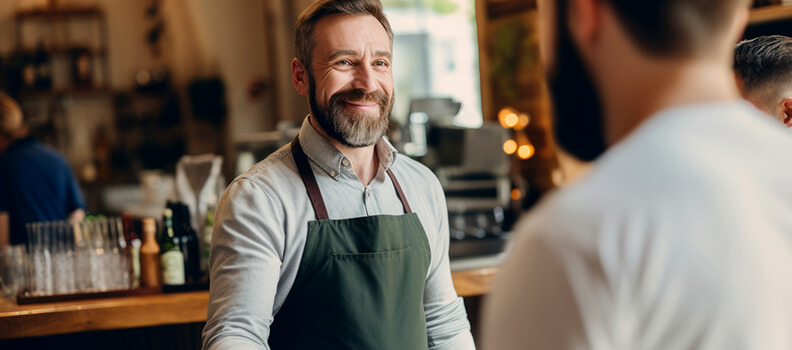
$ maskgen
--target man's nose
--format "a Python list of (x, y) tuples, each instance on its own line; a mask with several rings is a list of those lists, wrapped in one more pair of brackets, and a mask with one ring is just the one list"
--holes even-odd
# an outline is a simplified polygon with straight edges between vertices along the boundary
[(358, 69), (356, 70), (355, 75), (353, 82), (353, 88), (363, 90), (369, 92), (376, 91), (378, 88), (375, 75), (375, 72), (371, 66), (365, 65), (360, 65)]

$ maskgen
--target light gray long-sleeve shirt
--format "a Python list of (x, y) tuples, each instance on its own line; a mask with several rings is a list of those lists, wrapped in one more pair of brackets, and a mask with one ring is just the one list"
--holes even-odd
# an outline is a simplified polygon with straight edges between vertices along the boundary
[[(268, 349), (269, 328), (290, 291), (298, 271), (306, 239), (308, 222), (317, 219), (296, 167), (289, 144), (274, 153), (234, 180), (228, 187), (217, 208), (210, 258), (210, 274), (211, 280), (207, 322), (203, 332), (204, 349)], [(457, 295), (452, 283), (448, 255), (449, 239), (447, 210), (443, 191), (437, 179), (429, 169), (414, 160), (399, 155), (384, 138), (374, 146), (381, 162), (376, 178), (365, 188), (353, 171), (349, 160), (314, 129), (306, 118), (300, 130), (300, 142), (309, 160), (331, 219), (341, 219), (384, 214), (389, 215), (403, 214), (403, 207), (386, 171), (389, 167), (398, 180), (413, 211), (417, 213), (428, 238), (431, 254), (430, 266), (427, 273), (423, 300), (426, 317), (429, 349), (475, 349), (462, 299)]]

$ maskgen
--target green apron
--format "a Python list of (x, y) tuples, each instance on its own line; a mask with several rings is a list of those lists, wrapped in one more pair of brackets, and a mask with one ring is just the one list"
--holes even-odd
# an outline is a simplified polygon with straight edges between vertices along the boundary
[(426, 235), (417, 215), (412, 212), (398, 182), (391, 171), (387, 170), (405, 211), (405, 215), (380, 215), (339, 220), (329, 219), (326, 208), (306, 155), (296, 137), (292, 143), (292, 152), (301, 177), (313, 205), (318, 220), (309, 222), (306, 242), (300, 265), (292, 288), (270, 327), (269, 343), (272, 349), (396, 349), (400, 350), (427, 349), (428, 345), (423, 300), (425, 282), (430, 260), (430, 250)]

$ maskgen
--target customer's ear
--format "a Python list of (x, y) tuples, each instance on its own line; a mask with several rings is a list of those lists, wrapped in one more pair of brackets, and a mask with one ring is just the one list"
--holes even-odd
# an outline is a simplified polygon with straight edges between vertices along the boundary
[(583, 46), (587, 46), (596, 41), (601, 30), (602, 20), (602, 6), (598, 0), (570, 0), (571, 5), (567, 14), (567, 23), (569, 23), (569, 30), (572, 36), (577, 40), (579, 45)]
[(782, 108), (782, 112), (783, 112), (785, 116), (785, 120), (788, 119), (792, 118), (792, 97), (791, 97), (784, 99), (781, 104)]

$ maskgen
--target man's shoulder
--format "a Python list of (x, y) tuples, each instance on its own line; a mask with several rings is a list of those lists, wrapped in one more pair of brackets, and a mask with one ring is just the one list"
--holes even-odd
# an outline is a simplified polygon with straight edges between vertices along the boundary
[(70, 171), (68, 163), (65, 156), (58, 150), (35, 139), (30, 138), (18, 141), (20, 145), (9, 150), (4, 156), (4, 162), (18, 166), (26, 164), (39, 164), (36, 166), (43, 166), (52, 171), (56, 171), (63, 170)]
[(295, 178), (299, 178), (296, 174), (296, 166), (292, 157), (291, 145), (287, 144), (274, 152), (234, 179), (231, 184), (240, 183), (250, 183), (259, 187), (268, 192), (278, 192), (286, 189), (286, 184), (293, 182)]
[(396, 158), (391, 168), (394, 172), (408, 176), (410, 176), (411, 181), (426, 181), (439, 182), (434, 172), (425, 165), (405, 155), (399, 154)]

